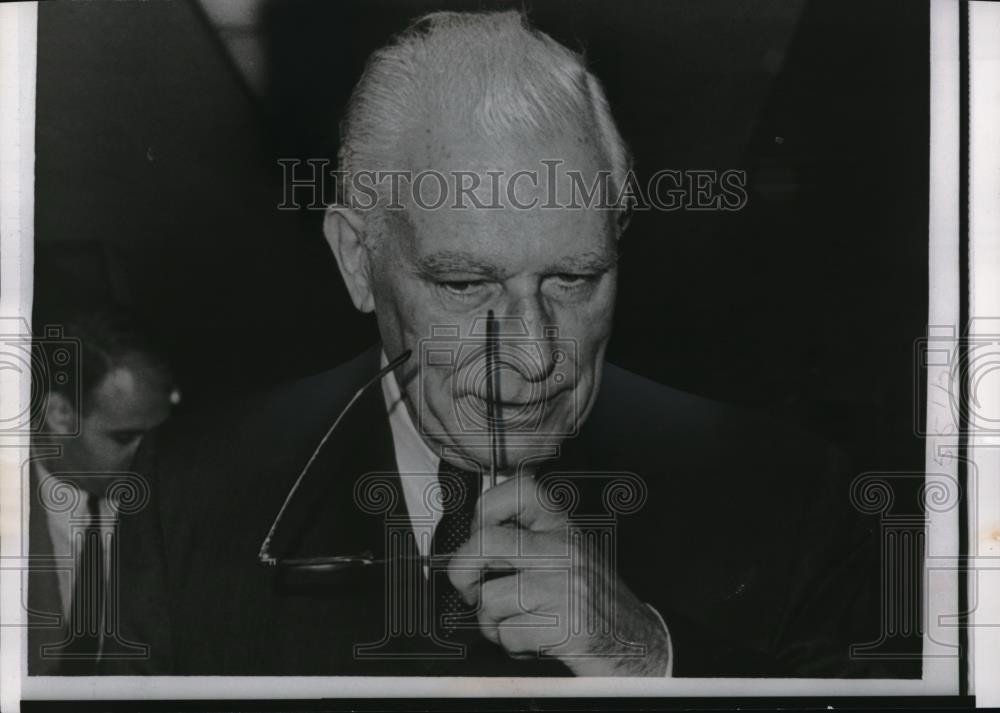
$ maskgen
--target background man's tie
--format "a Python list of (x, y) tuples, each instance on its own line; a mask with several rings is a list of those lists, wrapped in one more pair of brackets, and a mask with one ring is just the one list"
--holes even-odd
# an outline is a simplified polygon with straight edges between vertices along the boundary
[(105, 570), (103, 540), (99, 497), (91, 495), (87, 499), (88, 519), (82, 532), (82, 544), (77, 558), (71, 608), (70, 629), (72, 640), (65, 653), (73, 655), (62, 668), (69, 674), (90, 674), (94, 672), (100, 651), (105, 607)]

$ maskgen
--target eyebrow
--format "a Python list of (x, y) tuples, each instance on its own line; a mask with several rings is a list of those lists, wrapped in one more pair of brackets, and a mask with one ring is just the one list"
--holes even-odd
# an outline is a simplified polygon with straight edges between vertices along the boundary
[(560, 260), (552, 267), (551, 272), (574, 272), (603, 273), (615, 267), (618, 261), (617, 250), (594, 250)]
[(500, 278), (502, 274), (498, 267), (483, 260), (468, 252), (448, 250), (442, 250), (423, 257), (417, 263), (417, 270), (426, 275), (437, 275), (449, 273), (476, 273), (492, 278)]
[[(422, 257), (417, 263), (417, 270), (425, 275), (438, 275), (450, 273), (471, 273), (480, 274), (491, 279), (502, 279), (505, 273), (495, 265), (464, 251), (444, 250)], [(617, 251), (609, 250), (595, 250), (561, 259), (545, 268), (545, 272), (576, 272), (603, 273), (615, 267), (618, 261)]]

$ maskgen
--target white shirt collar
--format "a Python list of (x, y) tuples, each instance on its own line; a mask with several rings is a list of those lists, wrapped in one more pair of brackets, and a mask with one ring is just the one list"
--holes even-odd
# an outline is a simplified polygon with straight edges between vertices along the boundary
[[(441, 459), (423, 439), (412, 419), (394, 372), (389, 372), (382, 380), (382, 389), (393, 441), (395, 458), (403, 494), (420, 553), (424, 555), (429, 554), (430, 538), (442, 516), (440, 508), (431, 508), (425, 495), (437, 486), (439, 466)], [(379, 357), (382, 368), (389, 363), (384, 351)], [(483, 477), (483, 490), (489, 487), (489, 480)], [(500, 478), (499, 483), (507, 478)]]
[[(434, 530), (442, 515), (439, 509), (430, 508), (425, 494), (437, 486), (440, 459), (424, 441), (413, 422), (394, 373), (390, 371), (382, 381), (382, 389), (392, 436), (396, 464), (403, 494), (420, 555), (429, 555), (430, 543)], [(382, 352), (380, 359), (382, 368), (388, 363), (386, 355)]]
[[(47, 532), (52, 546), (52, 554), (61, 564), (55, 570), (55, 577), (58, 584), (60, 600), (64, 617), (69, 621), (72, 607), (73, 567), (74, 554), (73, 541), (73, 524), (72, 519), (76, 511), (72, 509), (57, 508), (45, 509), (44, 503), (38, 503), (42, 511), (31, 513), (31, 517), (44, 518)], [(87, 496), (77, 485), (69, 480), (63, 480), (60, 484), (62, 496), (72, 502), (85, 503)], [(102, 517), (101, 526), (106, 535), (113, 531), (116, 515), (104, 497), (99, 500)], [(30, 463), (37, 480), (37, 487), (53, 476), (43, 458), (36, 458)], [(111, 557), (105, 557), (105, 583), (109, 580)]]
[[(397, 466), (401, 474), (433, 473), (436, 477), (441, 459), (434, 453), (421, 436), (412, 420), (394, 372), (389, 372), (382, 381), (382, 387), (396, 454)], [(381, 367), (387, 366), (388, 360), (383, 352), (380, 357)]]

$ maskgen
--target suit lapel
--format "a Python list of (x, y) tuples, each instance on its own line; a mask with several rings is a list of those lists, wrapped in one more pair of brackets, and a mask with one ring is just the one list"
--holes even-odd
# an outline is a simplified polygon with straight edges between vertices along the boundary
[(41, 477), (36, 468), (31, 467), (28, 481), (30, 485), (28, 543), (30, 558), (27, 593), (28, 647), (29, 675), (53, 675), (59, 672), (58, 662), (40, 657), (42, 645), (57, 643), (65, 639), (68, 632), (62, 611), (62, 602), (55, 568), (68, 566), (64, 559), (56, 559), (52, 540), (49, 532), (47, 514), (40, 497)]
[[(280, 558), (295, 558), (369, 554), (376, 557), (384, 556), (386, 537), (386, 520), (407, 514), (396, 465), (392, 438), (380, 384), (373, 384), (351, 409), (320, 450), (289, 506), (272, 541), (272, 552)], [(377, 372), (379, 350), (375, 349), (368, 355), (366, 367), (357, 380), (358, 389)]]

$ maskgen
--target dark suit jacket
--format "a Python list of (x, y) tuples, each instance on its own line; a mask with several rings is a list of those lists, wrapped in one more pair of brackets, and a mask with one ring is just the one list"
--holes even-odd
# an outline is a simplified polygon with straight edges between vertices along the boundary
[[(655, 606), (667, 623), (673, 641), (675, 676), (873, 676), (873, 672), (850, 662), (847, 649), (874, 603), (868, 591), (872, 528), (861, 527), (848, 507), (847, 482), (834, 451), (806, 434), (752, 414), (661, 386), (607, 364), (599, 398), (580, 434), (564, 443), (562, 455), (541, 472), (626, 472), (638, 475), (647, 488), (645, 504), (633, 514), (620, 516), (616, 527), (618, 574), (639, 597)], [(126, 639), (151, 645), (151, 657), (139, 664), (108, 664), (107, 672), (193, 675), (284, 674), (313, 675), (502, 675), (567, 674), (559, 662), (514, 662), (484, 640), (465, 661), (432, 663), (405, 655), (423, 647), (419, 638), (393, 641), (385, 657), (358, 658), (355, 645), (381, 641), (387, 625), (383, 575), (344, 581), (301, 581), (257, 562), (257, 551), (294, 478), (345, 403), (377, 369), (378, 348), (338, 368), (231, 404), (213, 407), (174, 421), (144, 443), (134, 470), (149, 479), (153, 498), (143, 513), (121, 518), (121, 628)], [(385, 553), (386, 512), (367, 513), (355, 505), (357, 480), (372, 472), (387, 473), (390, 485), (396, 467), (381, 389), (375, 388), (362, 400), (324, 451), (286, 519), (295, 524), (276, 545), (279, 555), (302, 556), (371, 551)], [(388, 513), (406, 517), (401, 495)]]
[[(25, 596), (28, 627), (27, 663), (29, 675), (94, 675), (97, 671), (97, 653), (95, 648), (80, 648), (81, 641), (74, 641), (73, 622), (64, 614), (57, 572), (63, 572), (72, 583), (76, 576), (72, 541), (61, 542), (56, 548), (49, 531), (49, 519), (54, 514), (43, 504), (42, 491), (48, 491), (49, 506), (67, 510), (61, 516), (86, 517), (86, 499), (84, 495), (74, 496), (50, 475), (44, 482), (35, 463), (44, 462), (44, 458), (31, 461), (29, 481), (28, 545), (31, 565), (27, 571)], [(104, 650), (121, 652), (111, 639)]]
[(59, 659), (42, 655), (42, 648), (59, 644), (69, 638), (68, 623), (63, 613), (56, 570), (70, 565), (66, 557), (56, 558), (48, 526), (47, 515), (39, 497), (40, 479), (36, 469), (32, 468), (28, 479), (30, 490), (29, 507), (28, 544), (31, 564), (25, 579), (27, 585), (25, 594), (28, 628), (27, 662), (29, 675), (58, 675), (66, 672)]

